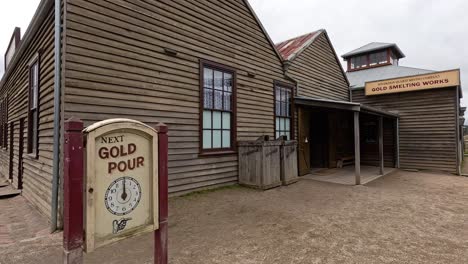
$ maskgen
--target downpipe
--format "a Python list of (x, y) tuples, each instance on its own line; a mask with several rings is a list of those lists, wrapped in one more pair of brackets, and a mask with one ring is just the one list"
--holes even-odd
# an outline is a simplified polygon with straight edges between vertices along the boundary
[(54, 58), (54, 109), (53, 154), (53, 169), (52, 190), (51, 213), (51, 223), (50, 228), (51, 234), (57, 230), (57, 222), (59, 185), (60, 145), (60, 121), (61, 81), (61, 33), (62, 29), (61, 20), (61, 0), (55, 0), (54, 9), (55, 13)]

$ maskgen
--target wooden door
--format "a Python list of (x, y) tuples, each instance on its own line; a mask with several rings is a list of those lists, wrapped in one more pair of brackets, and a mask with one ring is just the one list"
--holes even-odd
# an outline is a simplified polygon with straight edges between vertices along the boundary
[(306, 110), (299, 108), (298, 121), (298, 142), (299, 150), (298, 157), (299, 171), (299, 175), (302, 176), (310, 173), (311, 166), (310, 161), (310, 120), (310, 113)]
[(20, 119), (19, 131), (18, 154), (18, 184), (17, 188), (20, 189), (24, 188), (23, 187), (23, 158), (24, 138), (24, 118)]
[(13, 145), (14, 141), (14, 124), (15, 123), (11, 122), (9, 128), (9, 147), (9, 178), (12, 183), (13, 181), (13, 177), (14, 167), (13, 169), (14, 163), (14, 149)]

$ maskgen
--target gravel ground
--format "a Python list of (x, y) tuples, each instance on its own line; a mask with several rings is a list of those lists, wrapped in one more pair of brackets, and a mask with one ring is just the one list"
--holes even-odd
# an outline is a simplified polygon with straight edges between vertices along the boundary
[[(419, 173), (399, 171), (363, 186), (344, 186), (308, 180), (303, 180), (293, 185), (262, 192), (238, 187), (170, 199), (170, 263), (177, 264), (241, 263), (245, 264), (296, 263), (448, 263), (467, 263), (468, 255), (468, 178), (432, 173)], [(85, 263), (151, 263), (152, 240), (149, 234), (102, 248), (87, 256)], [(14, 263), (60, 263), (60, 249), (49, 247), (42, 252), (48, 257), (17, 261)], [(2, 254), (0, 249), (0, 257), (9, 256)]]

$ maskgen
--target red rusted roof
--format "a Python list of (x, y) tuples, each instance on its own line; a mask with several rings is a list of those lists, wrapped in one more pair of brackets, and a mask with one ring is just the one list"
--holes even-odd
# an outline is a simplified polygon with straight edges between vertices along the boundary
[(284, 41), (280, 43), (276, 44), (276, 47), (279, 52), (285, 61), (290, 60), (296, 55), (310, 44), (323, 30), (317, 30), (319, 31), (312, 32), (292, 39)]

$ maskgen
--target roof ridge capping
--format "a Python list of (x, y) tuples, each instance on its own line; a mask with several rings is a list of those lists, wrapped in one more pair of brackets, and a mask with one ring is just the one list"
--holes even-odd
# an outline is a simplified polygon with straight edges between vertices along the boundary
[(301, 35), (287, 39), (279, 42), (275, 43), (276, 46), (283, 44), (284, 42), (288, 42), (292, 40), (307, 36), (308, 35), (314, 34), (320, 31), (325, 31), (325, 29), (320, 29), (318, 30), (313, 31), (306, 33), (305, 33)]

